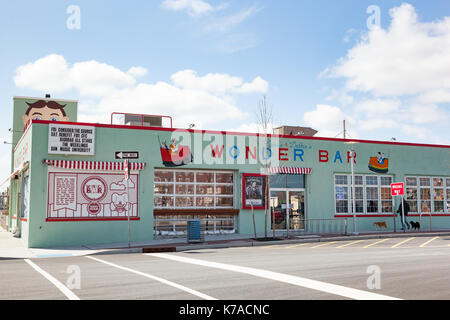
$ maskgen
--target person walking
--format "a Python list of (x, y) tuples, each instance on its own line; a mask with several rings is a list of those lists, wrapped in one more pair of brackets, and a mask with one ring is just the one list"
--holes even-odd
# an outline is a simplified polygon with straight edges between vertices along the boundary
[[(397, 211), (399, 214), (401, 221), (402, 226), (402, 230), (405, 230), (405, 223), (409, 231), (410, 228), (410, 224), (407, 221), (407, 217), (410, 210), (409, 204), (405, 200), (403, 197), (402, 202), (401, 202)], [(402, 219), (402, 207), (405, 209), (403, 211), (404, 215), (404, 219)]]

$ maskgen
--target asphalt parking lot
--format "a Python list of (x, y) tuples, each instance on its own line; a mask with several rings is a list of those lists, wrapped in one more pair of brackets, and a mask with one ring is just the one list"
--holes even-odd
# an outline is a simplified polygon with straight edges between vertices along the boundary
[(193, 300), (305, 300), (388, 299), (450, 299), (450, 237), (411, 237), (407, 238), (396, 238), (276, 245), (197, 250), (172, 253), (128, 254), (98, 255), (94, 256), (4, 260), (0, 260), (0, 299), (55, 299), (108, 300), (112, 299)]

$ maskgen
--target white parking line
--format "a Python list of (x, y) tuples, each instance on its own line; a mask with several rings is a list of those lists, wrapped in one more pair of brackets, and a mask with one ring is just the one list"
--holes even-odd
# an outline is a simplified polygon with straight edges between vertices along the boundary
[(197, 291), (181, 285), (164, 279), (162, 278), (145, 273), (130, 268), (124, 267), (95, 257), (89, 256), (85, 257), (108, 265), (116, 268), (137, 274), (148, 278), (165, 284), (176, 288), (194, 295), (206, 300), (217, 300), (217, 299)]
[(400, 299), (388, 296), (342, 286), (323, 282), (285, 274), (259, 269), (207, 261), (196, 259), (161, 253), (150, 253), (144, 255), (185, 263), (198, 265), (213, 268), (247, 274), (254, 276), (268, 279), (324, 292), (349, 298), (360, 300), (400, 300)]
[(28, 259), (23, 260), (52, 283), (69, 299), (72, 300), (80, 300), (80, 298), (76, 295), (74, 293), (58, 280), (42, 269), (34, 263)]

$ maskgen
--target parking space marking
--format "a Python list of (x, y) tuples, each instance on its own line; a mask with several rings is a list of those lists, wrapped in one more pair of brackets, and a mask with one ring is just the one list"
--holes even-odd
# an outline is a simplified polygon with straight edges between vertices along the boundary
[(383, 239), (375, 242), (363, 247), (364, 248), (368, 248), (375, 245), (386, 241), (390, 239), (388, 238), (384, 239)]
[(419, 247), (424, 247), (433, 241), (439, 238), (439, 236), (437, 236), (433, 238), (420, 245)]
[(160, 253), (149, 253), (144, 255), (190, 264), (198, 265), (213, 268), (230, 271), (247, 274), (258, 277), (302, 287), (341, 296), (348, 298), (360, 300), (400, 300), (400, 299), (393, 297), (361, 290), (309, 279), (260, 269), (239, 266), (196, 259), (184, 257), (176, 255)]
[(365, 240), (358, 240), (356, 241), (355, 241), (339, 246), (335, 248), (343, 248), (354, 244), (359, 243)]
[(317, 248), (326, 246), (336, 243), (336, 241), (331, 241), (333, 242), (327, 242), (311, 247), (313, 250), (313, 248)]
[(299, 247), (308, 245), (309, 244), (311, 243), (300, 243), (302, 244), (298, 244), (290, 246), (285, 247), (285, 249), (290, 249)]
[(162, 283), (171, 286), (199, 297), (206, 300), (217, 300), (217, 299), (197, 291), (181, 285), (167, 280), (162, 278), (145, 273), (132, 269), (115, 264), (95, 257), (90, 256), (86, 256), (86, 258), (97, 261), (116, 268), (136, 274), (140, 275), (145, 277)]
[(391, 247), (391, 248), (395, 248), (398, 247), (403, 244), (416, 238), (414, 237), (410, 237), (412, 238), (409, 238), (396, 244)]
[(48, 280), (58, 288), (68, 299), (73, 300), (80, 300), (80, 298), (76, 295), (74, 293), (58, 280), (45, 271), (37, 265), (28, 259), (24, 259), (24, 261)]

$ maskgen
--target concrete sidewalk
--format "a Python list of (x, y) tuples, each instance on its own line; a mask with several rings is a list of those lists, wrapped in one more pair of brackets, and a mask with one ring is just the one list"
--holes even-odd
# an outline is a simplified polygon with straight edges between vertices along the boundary
[[(186, 238), (164, 239), (156, 239), (151, 241), (141, 242), (133, 242), (129, 248), (128, 243), (124, 242), (119, 243), (99, 244), (72, 247), (56, 248), (26, 248), (21, 239), (13, 237), (11, 233), (0, 228), (0, 260), (5, 259), (43, 258), (92, 255), (105, 254), (116, 254), (171, 251), (181, 251), (205, 249), (213, 249), (233, 247), (243, 247), (307, 243), (334, 241), (342, 241), (386, 238), (419, 237), (450, 236), (450, 230), (444, 230), (413, 232), (379, 232), (363, 233), (356, 235), (338, 235), (334, 234), (322, 235), (310, 235), (292, 234), (287, 239), (285, 232), (277, 234), (278, 240), (274, 241), (267, 241), (255, 240), (253, 235), (230, 234), (224, 235), (207, 235), (204, 242), (200, 243), (187, 243)], [(256, 236), (263, 238), (263, 233)]]

